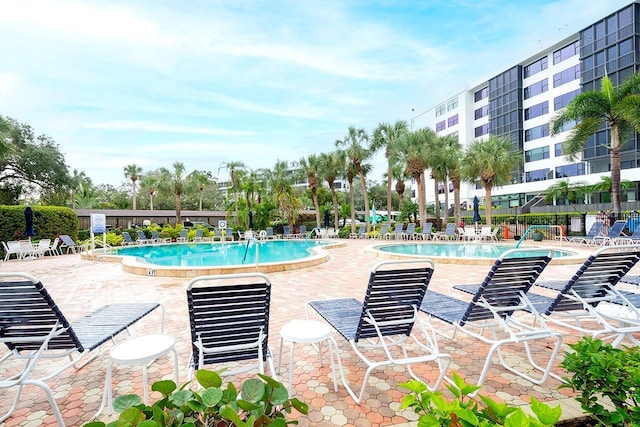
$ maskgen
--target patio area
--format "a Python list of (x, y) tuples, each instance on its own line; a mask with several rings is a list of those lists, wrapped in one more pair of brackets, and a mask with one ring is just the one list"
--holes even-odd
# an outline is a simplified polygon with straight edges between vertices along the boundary
[[(176, 338), (176, 346), (179, 356), (181, 382), (186, 379), (190, 347), (188, 314), (185, 289), (186, 279), (163, 277), (147, 277), (123, 272), (120, 264), (82, 260), (79, 254), (33, 260), (13, 261), (0, 264), (0, 272), (26, 272), (39, 278), (70, 321), (111, 302), (161, 302), (165, 309), (165, 332)], [(396, 367), (374, 371), (367, 387), (363, 403), (357, 406), (340, 383), (337, 394), (333, 389), (330, 366), (326, 355), (324, 367), (319, 365), (317, 354), (310, 345), (298, 344), (295, 353), (293, 382), (294, 394), (309, 405), (309, 415), (299, 417), (299, 426), (358, 426), (415, 425), (416, 415), (411, 412), (398, 410), (404, 391), (397, 385), (410, 379), (404, 367)], [(329, 249), (330, 260), (326, 263), (299, 270), (269, 273), (272, 285), (269, 345), (277, 357), (281, 326), (290, 320), (305, 318), (306, 301), (313, 299), (353, 297), (362, 300), (372, 266), (384, 259), (365, 250), (372, 240), (348, 240), (345, 246)], [(77, 426), (91, 420), (101, 403), (109, 349), (113, 345), (107, 342), (98, 358), (80, 370), (68, 369), (49, 383), (67, 426)], [(582, 411), (568, 389), (558, 390), (559, 381), (550, 378), (543, 386), (533, 385), (494, 364), (481, 393), (514, 405), (527, 406), (530, 395), (553, 405), (560, 404), (563, 409), (562, 420), (582, 416)], [(452, 370), (474, 381), (484, 361), (487, 348), (459, 333), (455, 341), (440, 340), (440, 350), (453, 356)], [(18, 410), (5, 422), (5, 426), (55, 426), (56, 422), (44, 393), (36, 387), (30, 386), (25, 388)], [(429, 289), (447, 293), (453, 284), (480, 282), (489, 270), (489, 265), (462, 265), (437, 262)], [(142, 394), (142, 376), (140, 367), (115, 366), (113, 370), (114, 396), (129, 393)], [(348, 371), (348, 378), (355, 383), (363, 377), (365, 368), (354, 355), (348, 343), (340, 337), (336, 336), (343, 364)], [(149, 383), (173, 376), (173, 360), (164, 356), (149, 367)], [(552, 263), (542, 274), (541, 280), (567, 279), (577, 270), (578, 264), (561, 265)], [(152, 314), (135, 324), (131, 331), (136, 335), (159, 332), (158, 316)], [(4, 414), (11, 403), (13, 392), (3, 390), (0, 402), (0, 414)], [(433, 365), (427, 364), (416, 371), (428, 378), (435, 378), (437, 371)], [(285, 346), (282, 371), (279, 379), (286, 382), (288, 378), (288, 347)], [(565, 244), (565, 248), (582, 250), (581, 263), (589, 252), (579, 246)], [(0, 366), (0, 377), (4, 376), (13, 366)], [(558, 246), (555, 242), (546, 241), (543, 246)], [(640, 267), (636, 266), (631, 273), (640, 274)], [(243, 377), (231, 377), (237, 385)], [(103, 421), (115, 419), (102, 414)], [(151, 401), (160, 395), (151, 392)], [(548, 352), (548, 348), (537, 348), (541, 352)]]

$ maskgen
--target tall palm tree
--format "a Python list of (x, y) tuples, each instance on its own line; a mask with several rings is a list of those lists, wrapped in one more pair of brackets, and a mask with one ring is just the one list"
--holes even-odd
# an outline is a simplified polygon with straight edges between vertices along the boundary
[(385, 156), (388, 162), (387, 177), (387, 210), (388, 220), (390, 221), (391, 217), (392, 203), (391, 193), (392, 189), (393, 173), (393, 157), (392, 152), (394, 143), (403, 135), (408, 132), (408, 125), (406, 121), (398, 120), (392, 125), (389, 123), (379, 123), (373, 133), (373, 137), (370, 148), (373, 152), (375, 152), (384, 147), (385, 151)]
[(576, 125), (563, 144), (563, 152), (571, 162), (580, 158), (588, 139), (600, 129), (603, 123), (610, 128), (610, 143), (608, 147), (610, 158), (610, 170), (612, 184), (611, 195), (613, 212), (617, 215), (621, 212), (620, 183), (621, 176), (620, 151), (624, 145), (621, 141), (621, 135), (631, 128), (640, 131), (640, 73), (636, 73), (628, 78), (616, 88), (606, 74), (602, 79), (601, 91), (589, 91), (577, 95), (550, 123), (550, 135), (555, 135), (562, 131), (563, 125), (575, 120)]
[(139, 176), (142, 172), (142, 168), (134, 164), (130, 164), (123, 168), (125, 177), (131, 180), (132, 184), (132, 206), (133, 210), (136, 210), (136, 181), (138, 180)]
[(522, 161), (522, 155), (515, 150), (512, 141), (507, 137), (498, 137), (491, 134), (487, 140), (476, 140), (472, 142), (464, 155), (461, 173), (466, 181), (473, 182), (479, 180), (485, 191), (486, 203), (486, 225), (491, 226), (491, 197), (492, 189), (509, 183), (513, 172)]
[(140, 188), (145, 189), (149, 196), (150, 206), (150, 210), (154, 211), (154, 199), (157, 194), (158, 186), (159, 188), (160, 177), (157, 171), (155, 171), (144, 174), (141, 180)]
[(340, 215), (338, 203), (338, 197), (336, 193), (336, 180), (339, 176), (343, 176), (346, 165), (345, 158), (340, 151), (333, 151), (330, 153), (321, 153), (319, 158), (320, 176), (326, 181), (331, 193), (331, 200), (333, 204), (333, 225), (335, 230), (339, 227)]
[(320, 164), (319, 157), (316, 155), (312, 154), (305, 158), (304, 157), (299, 160), (298, 164), (302, 172), (306, 177), (309, 189), (311, 190), (313, 202), (316, 214), (316, 225), (319, 229), (321, 226), (321, 220), (318, 199), (318, 188), (320, 184), (318, 176), (320, 172)]
[(187, 181), (198, 190), (199, 194), (199, 211), (203, 211), (203, 192), (206, 186), (210, 184), (211, 180), (209, 174), (205, 172), (197, 170), (195, 170), (187, 176)]
[(426, 218), (425, 183), (425, 170), (427, 166), (428, 158), (428, 147), (432, 146), (437, 137), (434, 131), (428, 128), (424, 128), (405, 134), (398, 142), (396, 148), (397, 156), (406, 166), (406, 170), (413, 178), (417, 184), (418, 208), (419, 216), (421, 221)]
[(404, 195), (406, 188), (405, 181), (412, 177), (407, 173), (405, 164), (399, 162), (393, 164), (393, 175), (396, 180), (395, 190), (399, 197), (399, 203), (398, 210), (401, 210), (404, 200)]
[(565, 200), (578, 212), (580, 212), (578, 208), (573, 204), (584, 200), (584, 196), (590, 192), (585, 182), (571, 182), (567, 179), (563, 179), (558, 181), (546, 189), (544, 198), (545, 202), (550, 203), (554, 201)]
[[(438, 138), (442, 147), (442, 162), (446, 177), (449, 177), (446, 181), (450, 180), (453, 185), (454, 197), (454, 215), (456, 224), (461, 223), (460, 192), (460, 186), (461, 182), (460, 173), (461, 162), (463, 153), (461, 146), (457, 137), (452, 135), (447, 135)], [(445, 222), (448, 222), (448, 188), (445, 188), (445, 205), (447, 208), (445, 212)]]
[(238, 205), (238, 195), (241, 190), (242, 177), (246, 168), (245, 163), (238, 161), (233, 161), (231, 162), (223, 162), (219, 168), (218, 172), (222, 169), (228, 170), (231, 183), (231, 190), (234, 195), (235, 209), (235, 213), (237, 217)]
[(280, 215), (284, 217), (290, 227), (293, 228), (302, 205), (299, 199), (296, 195), (291, 180), (291, 176), (288, 172), (288, 165), (286, 161), (278, 160), (269, 175), (270, 186), (274, 195), (277, 210)]
[(84, 182), (88, 178), (84, 171), (78, 171), (77, 169), (73, 169), (73, 171), (70, 177), (70, 182), (69, 184), (71, 192), (71, 208), (74, 209), (76, 208), (76, 193), (81, 187)]
[(181, 214), (181, 196), (183, 192), (185, 184), (185, 165), (181, 162), (173, 162), (173, 171), (163, 167), (160, 169), (161, 177), (161, 187), (172, 192), (175, 198), (176, 221), (176, 225), (182, 223)]
[(366, 230), (368, 230), (370, 222), (369, 213), (369, 204), (366, 180), (363, 164), (373, 154), (367, 148), (367, 143), (369, 139), (368, 135), (364, 129), (357, 129), (353, 126), (350, 126), (346, 137), (341, 140), (336, 140), (336, 147), (343, 148), (346, 155), (360, 177), (364, 200)]

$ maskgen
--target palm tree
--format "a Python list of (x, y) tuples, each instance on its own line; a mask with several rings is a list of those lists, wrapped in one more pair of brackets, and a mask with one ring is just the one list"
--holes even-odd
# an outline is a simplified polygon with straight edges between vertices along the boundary
[(71, 208), (74, 209), (76, 208), (76, 194), (77, 190), (81, 188), (82, 185), (88, 177), (86, 175), (84, 171), (78, 171), (77, 169), (73, 169), (72, 175), (70, 177), (70, 184), (69, 182), (71, 193)]
[[(363, 192), (365, 213), (365, 220), (366, 228), (368, 231), (370, 222), (369, 213), (369, 203), (363, 163), (373, 154), (366, 148), (366, 144), (369, 138), (365, 130), (361, 128), (357, 130), (354, 126), (350, 126), (346, 137), (341, 140), (336, 140), (336, 146), (339, 148), (344, 147), (344, 151), (347, 157), (355, 169), (360, 178)], [(352, 220), (352, 226), (354, 225)]]
[(392, 203), (391, 193), (392, 189), (392, 181), (394, 176), (393, 163), (394, 165), (392, 152), (394, 143), (403, 135), (408, 132), (408, 125), (406, 121), (398, 120), (393, 126), (389, 123), (379, 123), (373, 134), (373, 139), (369, 148), (374, 152), (384, 147), (385, 149), (385, 156), (388, 162), (387, 177), (387, 210), (388, 220), (390, 221), (391, 217)]
[(181, 216), (181, 197), (185, 184), (185, 165), (181, 162), (173, 162), (173, 172), (164, 167), (160, 169), (161, 177), (161, 187), (170, 191), (174, 194), (175, 198), (176, 221), (176, 225), (182, 223)]
[(318, 174), (319, 176), (320, 166), (319, 157), (313, 154), (312, 154), (305, 158), (301, 158), (298, 163), (302, 173), (306, 175), (308, 186), (311, 191), (314, 206), (316, 214), (316, 225), (319, 229), (321, 226), (321, 220), (318, 199), (318, 194), (317, 194), (319, 183)]
[(565, 124), (575, 121), (576, 125), (563, 144), (563, 151), (569, 161), (575, 161), (580, 158), (588, 139), (600, 129), (603, 123), (610, 128), (610, 144), (608, 148), (610, 156), (610, 170), (612, 186), (611, 195), (613, 212), (617, 215), (621, 213), (620, 182), (621, 176), (620, 151), (623, 146), (620, 139), (621, 135), (631, 127), (640, 132), (640, 73), (636, 73), (620, 84), (618, 88), (614, 88), (613, 84), (606, 74), (602, 79), (602, 86), (600, 91), (590, 91), (579, 94), (550, 123), (550, 135), (555, 135), (562, 131)]
[(522, 156), (518, 152), (514, 150), (514, 145), (508, 137), (498, 137), (491, 134), (487, 140), (475, 140), (468, 148), (463, 158), (463, 167), (460, 174), (468, 181), (473, 182), (479, 180), (485, 191), (486, 203), (486, 225), (491, 226), (491, 193), (493, 188), (507, 184), (510, 180), (513, 172), (522, 161)]
[(237, 161), (232, 162), (226, 162), (222, 163), (218, 171), (218, 172), (222, 169), (226, 169), (229, 173), (231, 184), (231, 190), (234, 194), (235, 207), (234, 210), (237, 217), (238, 205), (238, 194), (241, 190), (242, 177), (246, 168), (245, 164), (241, 162)]
[(420, 220), (426, 219), (425, 182), (425, 171), (428, 160), (428, 147), (432, 146), (437, 137), (434, 131), (428, 128), (424, 128), (405, 134), (398, 142), (395, 149), (398, 157), (406, 166), (406, 170), (413, 178), (417, 182), (418, 209)]
[(272, 171), (269, 174), (269, 178), (270, 186), (274, 194), (277, 209), (280, 215), (285, 218), (289, 226), (293, 228), (301, 207), (301, 203), (295, 193), (291, 180), (291, 176), (287, 173), (288, 169), (287, 162), (278, 160)]
[[(460, 190), (460, 186), (461, 182), (460, 173), (461, 162), (463, 153), (458, 138), (452, 135), (447, 135), (438, 138), (442, 147), (442, 162), (445, 175), (448, 179), (446, 181), (450, 180), (453, 185), (454, 197), (454, 215), (456, 224), (461, 223)], [(445, 215), (445, 222), (448, 222), (448, 184), (445, 190), (445, 204), (446, 208)]]
[[(600, 181), (595, 184), (591, 185), (588, 189), (591, 193), (596, 192), (602, 192), (611, 193), (613, 188), (612, 179), (610, 176), (602, 176)], [(626, 180), (620, 180), (620, 189), (629, 189), (634, 187), (634, 183), (630, 181)]]
[(157, 171), (147, 173), (142, 177), (140, 187), (145, 189), (149, 195), (150, 206), (150, 210), (154, 211), (154, 199), (157, 194), (157, 192), (160, 180), (160, 177)]
[(334, 213), (334, 227), (335, 229), (339, 228), (339, 217), (340, 219), (338, 200), (335, 189), (335, 181), (338, 176), (343, 176), (346, 165), (345, 156), (339, 151), (335, 151), (330, 153), (321, 153), (319, 158), (320, 176), (327, 181), (331, 193)]
[(545, 202), (550, 203), (560, 200), (566, 200), (578, 212), (580, 212), (574, 204), (584, 199), (584, 196), (590, 192), (588, 186), (583, 182), (575, 182), (571, 183), (567, 178), (563, 180), (560, 180), (547, 188), (544, 198)]
[(136, 181), (138, 180), (139, 176), (142, 172), (142, 168), (135, 164), (131, 164), (124, 167), (124, 176), (132, 181), (132, 206), (133, 210), (136, 210)]
[[(405, 182), (406, 180), (412, 177), (407, 173), (406, 169), (406, 165), (398, 162), (393, 164), (393, 175), (396, 180), (395, 189), (399, 197), (399, 203), (398, 210), (400, 210), (403, 205), (403, 200), (406, 187)], [(389, 221), (391, 218), (389, 216)]]
[(209, 174), (205, 172), (197, 170), (195, 170), (187, 176), (187, 180), (189, 184), (195, 186), (199, 193), (199, 211), (203, 211), (203, 193), (205, 186), (211, 183), (211, 180)]

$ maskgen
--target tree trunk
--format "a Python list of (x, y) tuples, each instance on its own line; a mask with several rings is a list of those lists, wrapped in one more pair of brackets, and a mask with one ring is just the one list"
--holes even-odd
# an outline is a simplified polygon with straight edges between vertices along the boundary
[(485, 190), (485, 194), (486, 198), (485, 205), (486, 219), (486, 223), (487, 227), (492, 225), (491, 218), (491, 195), (492, 187), (490, 186), (484, 185)]
[(416, 179), (416, 184), (418, 187), (418, 212), (421, 222), (426, 216), (426, 207), (424, 189), (425, 185), (424, 178), (424, 172)]
[(441, 218), (440, 214), (439, 193), (438, 183), (436, 179), (434, 177), (434, 181), (435, 205), (435, 215), (436, 219), (440, 220)]
[(621, 199), (620, 195), (621, 175), (620, 153), (619, 130), (618, 126), (613, 126), (611, 129), (611, 147), (610, 151), (611, 183), (612, 187), (611, 192), (612, 205), (613, 211), (618, 219), (621, 212)]
[(331, 183), (330, 187), (332, 198), (334, 214), (334, 230), (338, 229), (339, 227), (339, 209), (337, 197), (333, 183), (332, 185)]
[(392, 202), (392, 193), (391, 195), (392, 187), (392, 169), (391, 162), (388, 163), (387, 182), (387, 223), (390, 223), (391, 218)]
[(135, 181), (132, 180), (132, 186), (133, 210), (136, 210), (136, 186)]
[(321, 228), (320, 214), (318, 200), (317, 193), (317, 189), (314, 187), (312, 190), (312, 194), (314, 206), (316, 211), (316, 219), (317, 229)]
[(202, 211), (203, 209), (202, 210), (203, 194), (203, 190), (200, 190), (199, 201), (199, 211)]
[(460, 181), (458, 180), (453, 180), (454, 194), (454, 209), (455, 223), (458, 224), (461, 222), (461, 217), (460, 194)]
[(355, 201), (353, 185), (353, 181), (351, 181), (350, 184), (350, 202), (351, 224), (351, 233), (354, 234), (355, 232)]
[(445, 208), (444, 215), (444, 223), (448, 223), (449, 209), (449, 195), (448, 197), (449, 190), (448, 181), (447, 179), (445, 183), (444, 194), (444, 206), (445, 204), (444, 210)]
[(365, 228), (368, 232), (369, 230), (370, 221), (369, 212), (369, 203), (367, 190), (365, 178), (364, 174), (361, 169), (359, 172), (363, 193), (364, 198), (365, 216)]
[(175, 194), (176, 215), (176, 225), (182, 223), (181, 216), (181, 201), (180, 194)]

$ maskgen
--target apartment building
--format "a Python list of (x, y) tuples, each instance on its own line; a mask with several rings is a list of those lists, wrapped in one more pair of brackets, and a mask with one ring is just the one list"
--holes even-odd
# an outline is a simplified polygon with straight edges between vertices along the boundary
[[(414, 118), (411, 123), (413, 129), (426, 126), (435, 130), (438, 135), (457, 135), (464, 148), (474, 140), (485, 138), (489, 135), (509, 136), (523, 156), (522, 164), (515, 168), (510, 184), (492, 190), (492, 203), (499, 209), (510, 209), (535, 204), (542, 206), (544, 202), (538, 203), (539, 197), (551, 185), (562, 179), (593, 184), (609, 175), (608, 130), (604, 128), (590, 138), (580, 161), (570, 163), (562, 153), (562, 143), (573, 126), (569, 126), (561, 133), (553, 137), (549, 136), (549, 121), (581, 91), (600, 89), (601, 80), (606, 72), (615, 85), (640, 69), (640, 3), (634, 2), (625, 7), (505, 70), (498, 72), (493, 78), (461, 91)], [(637, 134), (632, 136), (621, 155), (622, 179), (634, 182), (635, 187), (622, 192), (623, 208), (636, 209), (640, 179), (640, 146)], [(432, 182), (427, 184), (427, 203), (444, 202), (444, 191), (453, 191), (452, 186), (441, 184), (437, 196)], [(476, 185), (462, 185), (461, 200), (469, 205), (474, 196), (484, 199), (484, 190)], [(595, 194), (586, 203), (609, 203), (607, 194)], [(567, 201), (558, 200), (557, 205), (563, 205)], [(454, 200), (451, 193), (448, 201)]]

